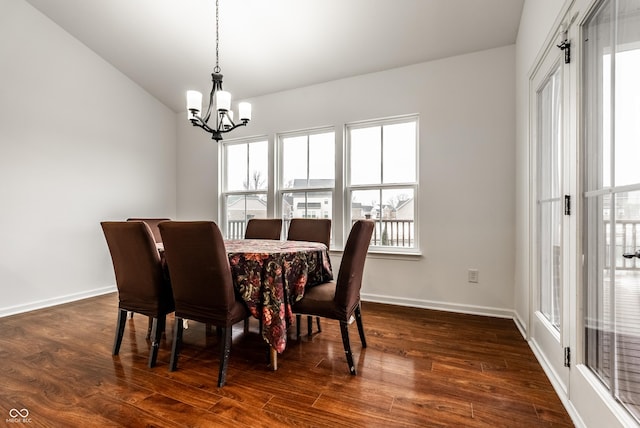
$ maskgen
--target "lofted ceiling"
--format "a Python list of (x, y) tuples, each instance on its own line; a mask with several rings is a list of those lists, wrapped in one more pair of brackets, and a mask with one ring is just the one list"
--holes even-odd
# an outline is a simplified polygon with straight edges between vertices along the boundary
[[(223, 86), (238, 100), (347, 77), (508, 45), (515, 43), (524, 0), (220, 0), (220, 66), (225, 77)], [(184, 111), (184, 94), (187, 89), (197, 89), (206, 94), (211, 90), (210, 74), (215, 64), (215, 0), (25, 0), (176, 112)]]

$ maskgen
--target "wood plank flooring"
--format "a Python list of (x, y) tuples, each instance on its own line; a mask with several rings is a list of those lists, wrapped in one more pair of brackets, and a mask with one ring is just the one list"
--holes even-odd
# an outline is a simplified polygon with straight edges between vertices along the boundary
[[(363, 303), (363, 319), (369, 347), (362, 350), (355, 325), (350, 330), (358, 376), (349, 376), (337, 322), (322, 320), (323, 332), (295, 341), (295, 325), (290, 330), (288, 348), (279, 357), (279, 368), (276, 373), (267, 368), (268, 348), (257, 333), (257, 320), (252, 320), (250, 332), (244, 335), (241, 322), (235, 330), (226, 386), (217, 389), (218, 351), (216, 335), (207, 336), (203, 325), (191, 321), (184, 335), (185, 344), (177, 372), (168, 372), (174, 317), (167, 320), (167, 338), (161, 342), (157, 367), (146, 368), (149, 345), (145, 338), (148, 319), (138, 314), (128, 321), (119, 357), (111, 357), (117, 310), (117, 295), (111, 294), (29, 313), (0, 319), (0, 420), (12, 426), (47, 427), (140, 426), (175, 427), (275, 427), (284, 426), (319, 427), (564, 427), (574, 426), (534, 356), (511, 320), (367, 303)], [(28, 421), (11, 421), (12, 409), (28, 409)]]

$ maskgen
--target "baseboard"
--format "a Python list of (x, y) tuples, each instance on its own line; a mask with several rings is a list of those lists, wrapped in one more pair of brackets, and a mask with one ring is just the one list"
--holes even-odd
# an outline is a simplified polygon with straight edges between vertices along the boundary
[[(513, 319), (518, 326), (518, 321), (514, 311), (506, 309), (460, 304), (405, 298), (401, 298), (390, 296), (362, 293), (361, 298), (364, 301), (427, 309), (440, 310), (444, 311)], [(57, 297), (4, 308), (0, 308), (0, 318), (63, 304), (110, 293), (117, 291), (116, 285)]]
[(527, 329), (526, 325), (522, 320), (517, 312), (514, 312), (514, 321), (523, 338), (527, 341)]
[(580, 416), (579, 413), (570, 400), (567, 394), (555, 371), (547, 361), (544, 355), (540, 350), (535, 341), (529, 340), (528, 342), (529, 346), (553, 387), (575, 426), (579, 428), (587, 428)]
[(453, 312), (487, 316), (502, 318), (515, 319), (515, 314), (513, 310), (489, 307), (461, 304), (455, 304), (444, 302), (405, 298), (401, 298), (390, 296), (365, 293), (361, 293), (361, 301), (395, 305)]
[(2, 308), (0, 308), (0, 318), (27, 312), (63, 304), (110, 293), (117, 291), (115, 284), (114, 285), (107, 287), (85, 291), (83, 292), (70, 294), (49, 299), (41, 300), (24, 304)]

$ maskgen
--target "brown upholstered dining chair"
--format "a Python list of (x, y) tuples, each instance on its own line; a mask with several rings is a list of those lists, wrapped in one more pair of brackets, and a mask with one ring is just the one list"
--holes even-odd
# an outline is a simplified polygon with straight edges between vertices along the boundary
[(210, 221), (177, 222), (172, 221), (159, 224), (164, 246), (164, 253), (172, 283), (176, 310), (175, 315), (176, 319), (169, 371), (176, 371), (182, 342), (183, 326), (182, 320), (186, 319), (216, 326), (222, 334), (218, 387), (222, 387), (225, 383), (227, 367), (232, 339), (232, 325), (248, 318), (249, 313), (243, 301), (237, 298), (234, 290), (229, 262), (222, 235), (217, 225)]
[[(152, 232), (154, 240), (157, 244), (162, 242), (159, 230), (157, 226), (160, 222), (171, 220), (168, 218), (133, 218), (127, 218), (127, 221), (141, 221), (147, 224)], [(148, 329), (147, 338), (149, 338), (151, 333), (152, 327), (152, 320), (153, 319), (149, 318), (149, 324)], [(133, 312), (129, 311), (129, 317), (133, 319)]]
[(252, 218), (247, 222), (247, 226), (245, 232), (245, 239), (264, 239), (279, 240), (281, 236), (282, 224), (282, 219), (262, 219)]
[[(300, 241), (319, 242), (325, 244), (329, 249), (331, 237), (331, 219), (315, 219), (293, 218), (290, 222), (287, 236), (287, 240)], [(300, 332), (301, 316), (297, 314), (296, 319), (297, 338), (300, 338)], [(307, 318), (308, 335), (312, 336), (312, 317)], [(319, 317), (316, 318), (318, 332), (322, 331)]]
[(162, 239), (158, 227), (158, 223), (165, 221), (170, 221), (170, 218), (128, 218), (127, 221), (142, 221), (146, 223), (152, 231), (154, 239), (156, 243), (162, 243)]
[(319, 242), (325, 244), (329, 249), (331, 236), (331, 219), (316, 219), (295, 218), (291, 219), (287, 235), (287, 240), (300, 241)]
[(293, 305), (293, 313), (324, 317), (340, 321), (342, 340), (350, 373), (355, 376), (356, 370), (350, 344), (348, 328), (350, 321), (355, 317), (361, 341), (362, 347), (366, 349), (366, 340), (362, 322), (360, 306), (360, 292), (365, 261), (375, 222), (371, 220), (358, 220), (352, 227), (344, 250), (337, 280), (319, 285), (311, 288), (306, 291), (302, 299)]
[(164, 274), (159, 254), (149, 226), (143, 222), (102, 222), (101, 224), (111, 256), (114, 269), (119, 300), (119, 308), (116, 334), (113, 349), (113, 355), (118, 355), (122, 340), (127, 318), (127, 312), (134, 312), (148, 316), (152, 321), (152, 341), (148, 363), (149, 367), (153, 367), (156, 362), (159, 344), (166, 322), (166, 315), (174, 311), (174, 302), (170, 283)]

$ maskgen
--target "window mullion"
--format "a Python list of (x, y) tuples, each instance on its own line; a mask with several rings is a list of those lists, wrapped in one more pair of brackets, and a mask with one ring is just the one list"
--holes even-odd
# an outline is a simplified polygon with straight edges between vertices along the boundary
[(384, 184), (384, 130), (384, 126), (380, 125), (380, 143), (381, 141), (380, 148), (380, 184)]
[(307, 186), (310, 186), (310, 137), (308, 134), (306, 137), (306, 178)]
[[(246, 169), (247, 173), (246, 182), (247, 184), (246, 189), (249, 190), (251, 185), (250, 178), (251, 173), (250, 170), (250, 146), (247, 142), (246, 147), (247, 147), (246, 152), (247, 153), (246, 160)], [(246, 206), (245, 208), (245, 217), (246, 215)]]

